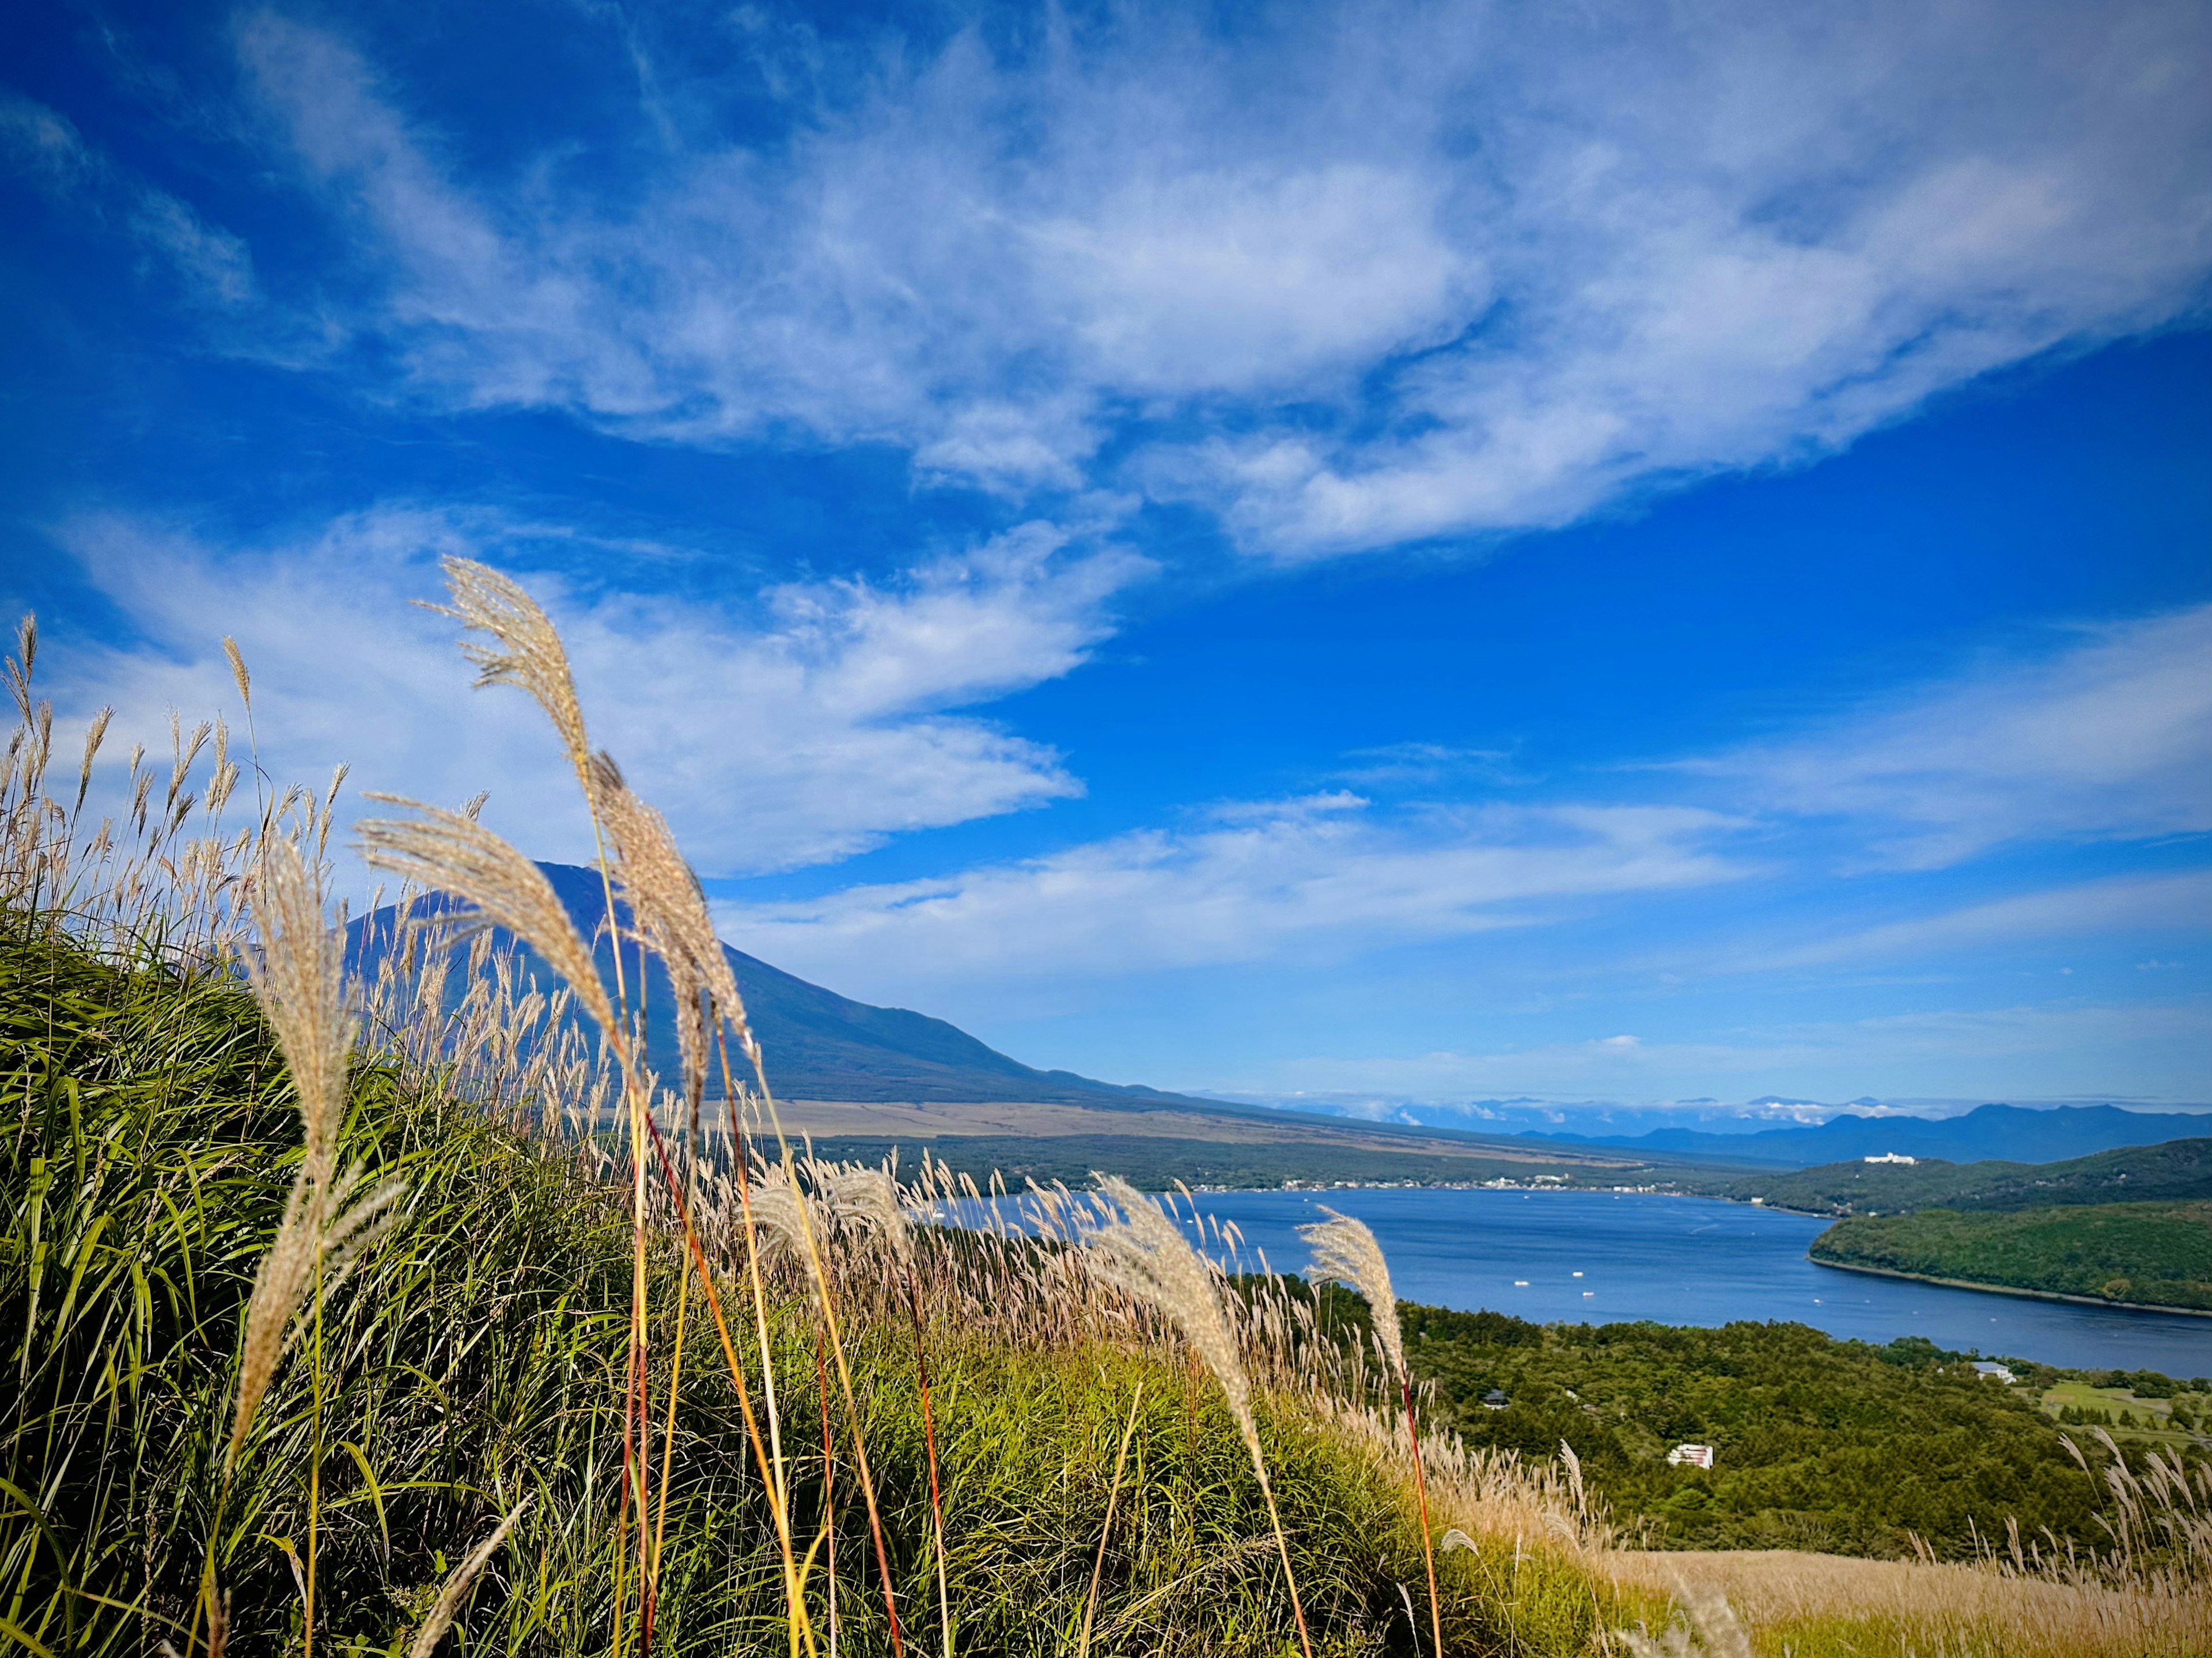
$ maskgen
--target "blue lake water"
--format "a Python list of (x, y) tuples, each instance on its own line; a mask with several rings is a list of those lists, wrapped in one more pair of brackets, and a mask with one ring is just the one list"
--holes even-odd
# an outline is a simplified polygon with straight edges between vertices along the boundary
[(1400, 1298), (1462, 1309), (1489, 1309), (1538, 1322), (1646, 1321), (1707, 1327), (1739, 1320), (1800, 1321), (1840, 1336), (1878, 1342), (1917, 1334), (1947, 1348), (2076, 1367), (2148, 1368), (2179, 1377), (2212, 1376), (2212, 1319), (2131, 1312), (1919, 1284), (1820, 1266), (1806, 1258), (1807, 1245), (1828, 1223), (1818, 1218), (1712, 1199), (1614, 1193), (1382, 1188), (1329, 1191), (1206, 1192), (1196, 1194), (1200, 1210), (1241, 1232), (1243, 1261), (1255, 1268), (1261, 1253), (1274, 1271), (1302, 1272), (1309, 1260), (1294, 1228), (1318, 1218), (1322, 1204), (1367, 1222), (1384, 1248)]

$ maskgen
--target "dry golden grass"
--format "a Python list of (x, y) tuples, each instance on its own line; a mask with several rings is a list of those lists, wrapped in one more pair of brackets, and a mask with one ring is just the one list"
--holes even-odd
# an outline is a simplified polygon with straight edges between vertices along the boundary
[(1877, 1560), (1782, 1551), (1668, 1552), (1608, 1551), (1591, 1556), (1594, 1567), (1620, 1589), (1658, 1601), (1688, 1593), (1723, 1595), (1751, 1626), (1761, 1651), (1812, 1658), (1829, 1652), (1953, 1658), (2180, 1658), (2212, 1652), (2212, 1598), (2201, 1590), (2160, 1593), (2041, 1580), (1982, 1565)]

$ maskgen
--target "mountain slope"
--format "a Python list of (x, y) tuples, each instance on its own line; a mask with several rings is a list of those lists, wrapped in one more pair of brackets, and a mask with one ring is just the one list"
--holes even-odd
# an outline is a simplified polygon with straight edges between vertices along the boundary
[[(1139, 1086), (1117, 1086), (1063, 1072), (1037, 1070), (1005, 1055), (946, 1021), (908, 1010), (879, 1007), (852, 1000), (726, 945), (723, 946), (767, 1056), (770, 1084), (780, 1097), (798, 1100), (1066, 1103), (1120, 1110), (1175, 1109), (1245, 1120), (1261, 1114), (1217, 1102), (1192, 1099)], [(544, 862), (539, 865), (611, 976), (612, 948), (601, 931), (605, 908), (603, 883), (596, 870)], [(645, 980), (648, 1066), (670, 1079), (678, 1075), (671, 982), (656, 960)], [(390, 934), (393, 911), (388, 907), (353, 924), (353, 969), (371, 971)], [(415, 914), (434, 913), (443, 905), (435, 900), (418, 902)], [(633, 995), (636, 993), (636, 969), (627, 951)]]
[(1565, 1144), (1610, 1146), (1644, 1152), (1693, 1153), (1742, 1163), (1767, 1163), (1798, 1168), (1890, 1152), (1964, 1163), (1994, 1158), (2033, 1163), (2073, 1158), (2120, 1147), (2151, 1145), (2174, 1139), (2203, 1137), (2212, 1127), (2212, 1114), (2129, 1112), (2109, 1105), (2035, 1109), (1988, 1103), (1964, 1115), (1950, 1119), (1877, 1118), (1846, 1114), (1818, 1127), (1763, 1131), (1748, 1134), (1717, 1134), (1686, 1129), (1665, 1129), (1638, 1136), (1531, 1135), (1527, 1138)]

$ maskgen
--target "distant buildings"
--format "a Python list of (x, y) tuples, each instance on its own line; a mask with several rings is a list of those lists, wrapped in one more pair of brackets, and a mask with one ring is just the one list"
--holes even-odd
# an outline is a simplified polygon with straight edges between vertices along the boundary
[(2012, 1384), (2017, 1379), (2008, 1368), (2002, 1363), (1990, 1361), (1976, 1361), (1973, 1367), (1978, 1373), (1985, 1379), (1995, 1380), (2008, 1385)]
[(1917, 1160), (1915, 1157), (1893, 1152), (1887, 1152), (1883, 1154), (1865, 1156), (1863, 1162), (1869, 1164), (1914, 1165)]
[(1668, 1453), (1666, 1460), (1670, 1466), (1692, 1466), (1709, 1470), (1714, 1464), (1714, 1448), (1710, 1445), (1679, 1443)]
[(1502, 1389), (1493, 1388), (1484, 1395), (1480, 1402), (1486, 1408), (1494, 1410), (1504, 1410), (1510, 1401)]

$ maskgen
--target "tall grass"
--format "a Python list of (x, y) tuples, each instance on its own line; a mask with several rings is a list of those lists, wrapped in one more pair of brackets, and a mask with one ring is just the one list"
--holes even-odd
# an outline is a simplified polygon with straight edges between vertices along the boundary
[[(914, 1175), (817, 1163), (781, 1133), (765, 1054), (668, 827), (589, 739), (556, 632), (519, 587), (459, 562), (451, 587), (485, 683), (528, 692), (561, 737), (597, 831), (615, 969), (609, 975), (529, 859), (463, 811), (414, 806), (362, 827), (363, 851), (401, 885), (349, 932), (322, 901), (337, 789), (277, 788), (215, 720), (127, 757), (107, 819), (85, 822), (106, 717), (52, 798), (53, 718), (33, 691), (36, 630), (26, 625), (6, 675), (19, 718), (0, 789), (0, 1327), (15, 1387), (0, 1427), (0, 1643), (35, 1653), (377, 1652), (901, 1654), (910, 1607), (931, 1607), (943, 1653), (1567, 1654), (1601, 1649), (1673, 1594), (1618, 1548), (1573, 1466), (1478, 1454), (1423, 1425), (1371, 1235), (1322, 1259), (1376, 1302), (1376, 1351), (1318, 1326), (1311, 1297), (1268, 1274), (1243, 1275), (1237, 1236), (1122, 1187), (987, 1191), (927, 1160)], [(1990, 1592), (2180, 1603), (2203, 1582), (2201, 1481), (2119, 1463), (2111, 1552), (2062, 1564), (2026, 1545), (1992, 1553), (1973, 1578)], [(641, 1062), (647, 957), (677, 996), (681, 1074), (664, 1084)], [(957, 1201), (975, 1226), (919, 1224)], [(251, 676), (228, 649), (252, 732)]]
[[(665, 1090), (640, 1065), (641, 971), (604, 980), (539, 873), (465, 811), (412, 808), (367, 826), (364, 850), (401, 883), (394, 908), (353, 928), (364, 981), (340, 982), (341, 920), (320, 902), (335, 792), (262, 787), (236, 823), (242, 765), (221, 721), (174, 732), (165, 763), (130, 757), (119, 817), (85, 826), (97, 733), (62, 805), (45, 790), (53, 721), (33, 696), (28, 630), (11, 675), (20, 718), (0, 814), (0, 1079), (9, 1222), (0, 1300), (16, 1382), (0, 1449), (0, 1640), (33, 1651), (426, 1651), (448, 1642), (522, 1652), (897, 1651), (902, 1607), (932, 1605), (947, 1651), (1273, 1651), (1308, 1634), (1316, 1650), (1376, 1651), (1403, 1637), (1400, 1594), (1423, 1543), (1395, 1467), (1335, 1421), (1320, 1360), (1292, 1352), (1293, 1312), (1224, 1297), (1221, 1327), (1255, 1387), (1235, 1400), (1192, 1390), (1176, 1324), (1055, 1242), (913, 1225), (933, 1203), (980, 1193), (927, 1163), (915, 1178), (813, 1163), (778, 1133), (767, 1066), (687, 868), (611, 760), (588, 750), (556, 637), (520, 592), (459, 567), (455, 610), (494, 639), (479, 654), (489, 678), (536, 695), (571, 750), (601, 837), (617, 962), (649, 950), (678, 987), (684, 1073)], [(1601, 1622), (1575, 1563), (1534, 1554), (1521, 1598), (1572, 1604), (1575, 1639), (1516, 1650), (1574, 1650)], [(1446, 1593), (1470, 1650), (1493, 1646), (1501, 1599), (1470, 1570)]]

